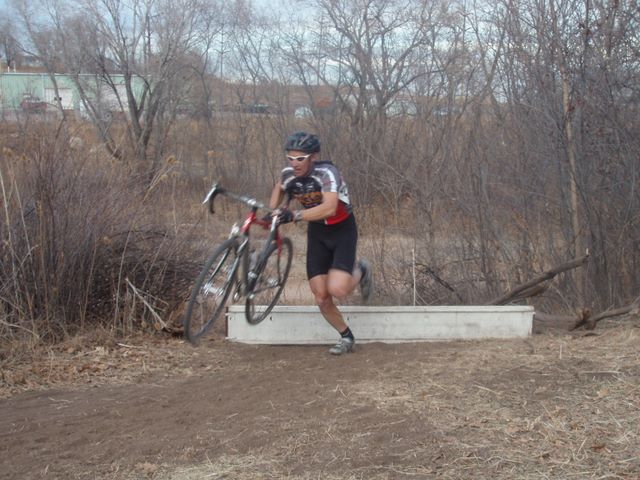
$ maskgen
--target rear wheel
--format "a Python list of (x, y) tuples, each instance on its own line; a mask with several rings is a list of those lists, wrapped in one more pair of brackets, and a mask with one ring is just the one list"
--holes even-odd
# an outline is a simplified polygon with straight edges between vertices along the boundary
[(282, 237), (280, 249), (274, 241), (269, 248), (265, 259), (260, 263), (259, 268), (253, 289), (247, 296), (245, 313), (247, 321), (251, 324), (256, 324), (265, 319), (277, 302), (285, 286), (291, 266), (293, 249), (290, 239)]
[(199, 276), (193, 289), (188, 305), (184, 321), (184, 334), (189, 341), (195, 344), (212, 326), (222, 311), (235, 283), (238, 264), (236, 252), (236, 240), (232, 238), (222, 243), (212, 254)]

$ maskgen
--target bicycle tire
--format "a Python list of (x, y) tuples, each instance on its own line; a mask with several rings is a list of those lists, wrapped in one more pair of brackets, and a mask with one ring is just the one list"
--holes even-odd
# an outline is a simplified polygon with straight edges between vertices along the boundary
[(194, 345), (210, 329), (222, 311), (236, 282), (238, 264), (236, 252), (237, 240), (234, 238), (229, 238), (219, 245), (210, 257), (199, 275), (191, 294), (183, 324), (185, 337)]
[[(265, 319), (278, 301), (281, 294), (285, 286), (291, 267), (293, 251), (292, 241), (288, 238), (282, 238), (280, 250), (275, 242), (271, 244), (264, 259), (260, 263), (259, 270), (251, 292), (247, 295), (245, 309), (245, 315), (248, 322), (254, 325), (259, 323)], [(264, 310), (255, 307), (266, 305)]]

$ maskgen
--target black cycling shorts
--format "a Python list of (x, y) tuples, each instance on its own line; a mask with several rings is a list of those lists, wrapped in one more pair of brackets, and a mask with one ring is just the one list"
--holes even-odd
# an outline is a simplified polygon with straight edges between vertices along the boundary
[(307, 240), (307, 272), (308, 280), (318, 275), (327, 274), (330, 269), (337, 269), (352, 273), (355, 264), (358, 233), (353, 213), (345, 220), (337, 224), (329, 225), (312, 222), (308, 223)]

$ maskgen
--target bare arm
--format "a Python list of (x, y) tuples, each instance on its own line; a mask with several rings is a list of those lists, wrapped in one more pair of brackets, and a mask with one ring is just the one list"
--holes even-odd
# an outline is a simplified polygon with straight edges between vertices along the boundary
[(280, 183), (276, 183), (272, 191), (269, 202), (269, 207), (273, 209), (279, 207), (284, 197), (284, 192)]

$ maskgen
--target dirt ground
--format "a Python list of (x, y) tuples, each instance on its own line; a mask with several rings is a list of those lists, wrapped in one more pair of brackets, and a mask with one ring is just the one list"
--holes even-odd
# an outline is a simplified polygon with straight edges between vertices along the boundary
[(0, 356), (0, 479), (284, 479), (557, 478), (640, 479), (640, 318), (628, 318), (623, 322), (600, 323), (595, 333), (536, 335), (528, 339), (401, 344), (360, 344), (352, 355), (331, 357), (324, 346), (250, 346), (230, 343), (217, 336), (195, 349), (178, 338), (143, 335), (120, 342), (78, 337), (60, 346), (21, 357), (9, 351)]

